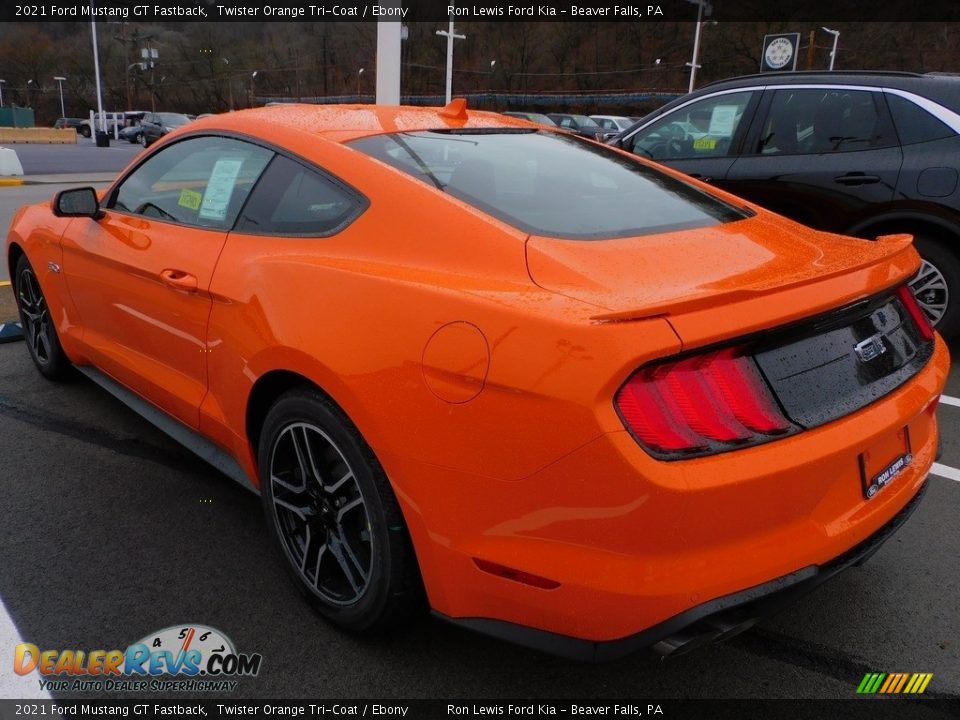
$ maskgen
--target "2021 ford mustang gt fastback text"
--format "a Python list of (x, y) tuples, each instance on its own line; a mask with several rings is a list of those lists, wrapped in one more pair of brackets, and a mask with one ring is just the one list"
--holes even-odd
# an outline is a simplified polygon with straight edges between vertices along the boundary
[(868, 556), (915, 508), (939, 444), (935, 410), (948, 370), (948, 354), (905, 284), (920, 265), (909, 236), (887, 236), (871, 242), (813, 231), (668, 169), (609, 147), (496, 114), (468, 111), (456, 101), (446, 108), (277, 106), (204, 118), (166, 136), (132, 163), (104, 193), (78, 188), (17, 212), (5, 252), (31, 354), (40, 371), (53, 379), (80, 369), (227, 473), (258, 492), (284, 562), (306, 597), (331, 621), (359, 632), (380, 629), (420, 606), (469, 627), (568, 655), (602, 660), (647, 645), (668, 653), (734, 634), (799, 593)]

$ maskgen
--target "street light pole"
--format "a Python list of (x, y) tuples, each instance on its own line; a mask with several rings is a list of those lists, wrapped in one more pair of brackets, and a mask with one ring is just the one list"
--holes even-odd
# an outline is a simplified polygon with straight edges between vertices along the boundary
[(687, 0), (687, 2), (698, 5), (698, 10), (695, 31), (694, 43), (692, 60), (686, 65), (690, 67), (690, 78), (688, 92), (693, 92), (695, 83), (697, 69), (700, 67), (699, 60), (700, 41), (702, 26), (702, 22), (704, 11), (708, 17), (712, 12), (712, 5), (706, 0)]
[(259, 71), (253, 71), (251, 75), (250, 86), (250, 107), (255, 107), (255, 87), (254, 83)]
[[(446, 76), (446, 81), (445, 100), (446, 104), (450, 104), (452, 97), (453, 52), (454, 50), (454, 39), (466, 39), (464, 34), (455, 34), (454, 15), (451, 11), (449, 18), (449, 25), (447, 31), (436, 31), (436, 35), (447, 37)], [(454, 9), (451, 2), (450, 10)]]
[(66, 79), (66, 77), (60, 76), (55, 76), (53, 79), (58, 82), (60, 98), (61, 110), (61, 118), (66, 118), (65, 111), (62, 84)]
[(4, 107), (3, 106), (2, 88), (6, 81), (2, 79), (0, 79), (0, 108)]
[(832, 35), (833, 35), (833, 42), (830, 54), (830, 58), (829, 71), (833, 71), (834, 67), (838, 42), (840, 31), (835, 30), (822, 26), (822, 29)]
[(91, 0), (91, 31), (94, 56), (95, 74), (95, 80), (99, 123), (101, 132), (105, 132), (105, 125), (103, 111), (102, 90), (101, 86), (99, 60), (98, 46), (96, 30), (96, 25), (94, 17), (94, 2)]
[(361, 67), (358, 72), (357, 79), (357, 92), (358, 102), (360, 101), (361, 91), (361, 78), (366, 68)]

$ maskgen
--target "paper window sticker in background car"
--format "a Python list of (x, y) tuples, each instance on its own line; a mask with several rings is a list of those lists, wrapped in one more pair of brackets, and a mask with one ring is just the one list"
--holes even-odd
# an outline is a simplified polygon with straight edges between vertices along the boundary
[(243, 160), (239, 159), (219, 159), (215, 164), (212, 170), (198, 215), (199, 218), (209, 220), (225, 220), (226, 212)]
[(704, 137), (693, 140), (693, 150), (715, 150), (717, 143), (717, 139), (710, 137)]
[(740, 109), (738, 105), (718, 105), (713, 108), (709, 125), (708, 134), (712, 136), (723, 137), (727, 138), (732, 137), (733, 133), (737, 114)]
[(186, 188), (181, 190), (181, 191), (178, 201), (178, 205), (186, 208), (195, 211), (200, 207), (203, 196), (202, 194)]

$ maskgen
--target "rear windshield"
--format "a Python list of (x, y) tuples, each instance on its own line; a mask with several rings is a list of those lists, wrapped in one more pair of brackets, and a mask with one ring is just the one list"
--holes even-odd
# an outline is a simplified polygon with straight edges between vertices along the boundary
[(620, 153), (569, 135), (546, 131), (501, 128), (469, 130), (408, 132), (367, 137), (351, 142), (351, 146), (530, 234), (572, 239), (607, 239), (702, 227), (743, 219), (748, 213)]

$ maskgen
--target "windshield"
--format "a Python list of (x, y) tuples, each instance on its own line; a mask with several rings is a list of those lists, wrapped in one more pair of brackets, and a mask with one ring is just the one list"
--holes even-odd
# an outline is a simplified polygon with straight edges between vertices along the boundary
[(372, 136), (354, 141), (349, 145), (530, 234), (573, 239), (600, 239), (631, 236), (713, 225), (745, 218), (746, 213), (690, 185), (613, 150), (564, 134), (547, 131), (501, 128), (472, 130), (414, 132)]
[(158, 116), (163, 124), (170, 125), (181, 125), (190, 122), (190, 120), (186, 115), (174, 113), (159, 113)]

